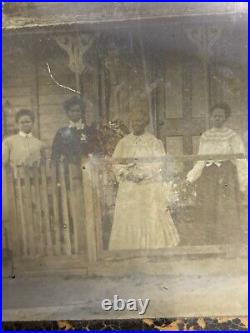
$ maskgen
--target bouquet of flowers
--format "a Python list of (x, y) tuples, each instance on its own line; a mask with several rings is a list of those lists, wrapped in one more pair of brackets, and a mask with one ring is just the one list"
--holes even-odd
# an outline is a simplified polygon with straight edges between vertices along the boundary
[(170, 208), (180, 207), (187, 206), (193, 206), (195, 202), (196, 198), (196, 196), (195, 185), (191, 184), (187, 184), (187, 183), (181, 176), (177, 176), (172, 180), (165, 183), (166, 184), (164, 185), (168, 187), (167, 196), (167, 200)]

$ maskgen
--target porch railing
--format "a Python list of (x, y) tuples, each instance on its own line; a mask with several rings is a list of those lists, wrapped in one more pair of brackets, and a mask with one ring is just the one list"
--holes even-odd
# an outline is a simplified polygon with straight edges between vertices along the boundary
[[(103, 158), (91, 158), (84, 166), (68, 165), (61, 163), (56, 165), (48, 161), (40, 166), (32, 167), (3, 168), (3, 253), (5, 257), (26, 258), (68, 256), (77, 255), (86, 255), (87, 262), (95, 262), (105, 247), (103, 233), (109, 233), (112, 223), (112, 212), (114, 208), (117, 185), (112, 170), (112, 164), (117, 163), (127, 163), (135, 160), (131, 159), (114, 160)], [(171, 160), (183, 163), (209, 159), (224, 160), (241, 159), (246, 157), (242, 154), (232, 155), (204, 155), (172, 156)], [(154, 159), (155, 162), (161, 160), (168, 163), (169, 156), (162, 158)], [(107, 227), (103, 228), (104, 222)]]
[(49, 163), (45, 163), (38, 167), (30, 167), (4, 168), (3, 174), (3, 247), (12, 252), (15, 256), (20, 257), (52, 256), (57, 255), (68, 255), (86, 252), (86, 244), (84, 230), (84, 205), (81, 169), (77, 166), (72, 165), (66, 166), (62, 163), (55, 165), (49, 165)]

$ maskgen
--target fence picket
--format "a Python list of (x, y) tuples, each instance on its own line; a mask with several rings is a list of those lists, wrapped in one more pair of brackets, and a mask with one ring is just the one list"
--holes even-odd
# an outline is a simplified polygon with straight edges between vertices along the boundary
[(51, 168), (51, 176), (52, 192), (53, 212), (53, 219), (54, 239), (55, 243), (54, 247), (56, 256), (61, 254), (61, 235), (62, 223), (60, 223), (59, 204), (59, 199), (58, 178), (57, 169), (55, 164), (53, 164)]
[(44, 219), (43, 220), (43, 230), (45, 234), (46, 238), (46, 252), (48, 255), (52, 255), (52, 240), (50, 222), (49, 206), (48, 195), (47, 180), (46, 165), (42, 163), (41, 168), (41, 181), (42, 179), (41, 185), (42, 205)]
[(28, 246), (28, 241), (26, 225), (25, 217), (23, 189), (22, 190), (23, 184), (23, 170), (21, 167), (17, 167), (15, 171), (16, 171), (17, 181), (17, 200), (18, 214), (21, 230), (21, 236), (22, 252), (23, 256), (28, 256), (29, 251)]
[(61, 193), (62, 214), (63, 220), (63, 241), (64, 253), (68, 255), (72, 254), (72, 248), (70, 236), (70, 229), (69, 212), (66, 183), (65, 180), (65, 168), (62, 162), (59, 165), (59, 169)]
[(24, 182), (23, 191), (23, 195), (25, 211), (24, 213), (25, 217), (26, 232), (27, 232), (29, 247), (29, 256), (33, 256), (36, 252), (35, 247), (34, 237), (35, 233), (35, 229), (33, 225), (33, 202), (34, 198), (32, 198), (31, 187), (31, 178), (30, 180), (31, 172), (31, 168), (27, 167), (23, 167), (23, 178)]
[(78, 253), (79, 248), (78, 237), (78, 233), (80, 232), (79, 227), (79, 223), (82, 218), (79, 213), (79, 209), (78, 204), (80, 200), (81, 202), (81, 192), (80, 194), (81, 186), (81, 179), (79, 179), (79, 166), (73, 165), (69, 165), (69, 189), (68, 193), (69, 197), (69, 204), (70, 214), (72, 219), (73, 229), (72, 237), (74, 249), (74, 253)]
[(18, 234), (18, 227), (16, 211), (16, 200), (14, 178), (13, 169), (9, 168), (5, 168), (5, 177), (3, 180), (5, 183), (5, 187), (6, 191), (2, 193), (8, 201), (7, 210), (7, 219), (6, 221), (4, 217), (3, 219), (3, 227), (7, 226), (6, 227), (7, 236), (6, 238), (8, 243), (6, 247), (10, 250), (12, 258), (15, 254), (16, 256), (20, 255), (21, 250), (20, 245)]
[(95, 203), (93, 189), (92, 185), (93, 181), (93, 168), (92, 163), (87, 163), (84, 168), (82, 172), (82, 178), (84, 198), (84, 208), (86, 232), (87, 252), (89, 263), (93, 263), (97, 261), (97, 245), (95, 223), (95, 215), (94, 211), (95, 207)]
[(45, 254), (45, 236), (43, 232), (42, 233), (43, 226), (42, 228), (43, 222), (42, 210), (41, 201), (41, 192), (40, 194), (41, 179), (40, 168), (34, 168), (33, 172), (34, 178), (34, 187), (35, 197), (36, 211), (35, 209), (36, 215), (36, 228), (37, 236), (36, 234), (37, 246), (37, 254), (41, 256)]
[(103, 188), (104, 183), (103, 182), (103, 172), (105, 165), (101, 164), (96, 164), (92, 166), (93, 170), (92, 172), (93, 176), (92, 180), (93, 192), (94, 207), (95, 207), (94, 211), (96, 224), (96, 229), (97, 247), (97, 251), (100, 255), (102, 253), (103, 245), (103, 235), (102, 231), (103, 211), (105, 198)]

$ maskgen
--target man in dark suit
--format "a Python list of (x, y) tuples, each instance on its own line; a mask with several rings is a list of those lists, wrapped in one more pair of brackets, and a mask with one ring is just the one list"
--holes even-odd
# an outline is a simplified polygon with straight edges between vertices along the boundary
[(64, 102), (64, 108), (69, 120), (68, 126), (59, 129), (56, 134), (53, 141), (52, 148), (52, 154), (51, 158), (55, 161), (64, 161), (69, 163), (78, 164), (84, 158), (88, 157), (89, 154), (98, 154), (102, 152), (102, 151), (98, 137), (98, 133), (97, 129), (93, 126), (88, 126), (84, 123), (83, 119), (84, 109), (82, 100), (78, 96), (74, 96)]

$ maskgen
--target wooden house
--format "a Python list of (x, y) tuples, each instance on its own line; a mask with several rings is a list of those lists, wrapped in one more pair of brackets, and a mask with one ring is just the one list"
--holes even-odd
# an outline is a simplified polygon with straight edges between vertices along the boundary
[[(209, 125), (209, 108), (216, 102), (226, 102), (232, 107), (232, 115), (227, 124), (239, 133), (246, 141), (247, 124), (247, 14), (243, 3), (194, 3), (38, 3), (4, 3), (3, 23), (3, 137), (16, 132), (14, 117), (16, 110), (26, 107), (33, 110), (36, 114), (35, 135), (46, 144), (47, 156), (49, 158), (53, 138), (58, 128), (68, 123), (63, 108), (63, 102), (72, 95), (80, 93), (84, 101), (87, 123), (99, 123), (119, 119), (128, 125), (128, 117), (142, 97), (145, 109), (150, 113), (150, 130), (163, 142), (168, 153), (179, 156), (196, 155), (200, 135)], [(63, 176), (59, 181), (42, 169), (38, 184), (25, 175), (23, 183), (12, 183), (14, 197), (18, 187), (30, 188), (30, 199), (41, 196), (42, 213), (29, 218), (21, 217), (28, 212), (17, 203), (16, 209), (26, 231), (19, 230), (24, 239), (14, 240), (14, 244), (22, 243), (19, 250), (22, 258), (15, 261), (15, 269), (21, 271), (24, 266), (26, 271), (64, 269), (69, 266), (73, 269), (89, 269), (85, 255), (86, 250), (93, 269), (93, 263), (112, 257), (97, 240), (96, 216), (100, 216), (102, 209), (98, 203), (101, 193), (85, 193), (86, 206), (85, 217), (87, 225), (84, 233), (86, 247), (81, 248), (82, 238), (71, 231), (79, 227), (79, 216), (70, 216), (70, 204), (81, 209), (82, 203), (73, 190), (67, 192), (67, 185)], [(185, 247), (165, 252), (166, 255), (193, 255), (221, 253), (221, 247), (194, 248), (187, 243)], [(32, 239), (35, 232), (27, 221), (35, 220), (45, 236), (44, 240), (37, 238)], [(60, 197), (64, 211), (60, 214), (54, 202)], [(40, 240), (45, 247), (41, 250), (36, 247)], [(31, 204), (23, 202), (23, 207), (34, 206), (35, 201)], [(116, 253), (115, 258), (128, 255), (123, 253)], [(84, 191), (90, 186), (86, 177)], [(185, 229), (188, 235), (192, 234), (191, 229)], [(7, 248), (11, 239), (6, 239)], [(18, 200), (23, 195), (19, 192)], [(39, 264), (33, 265), (35, 259)]]

